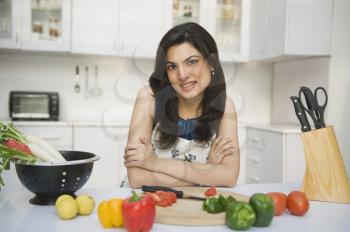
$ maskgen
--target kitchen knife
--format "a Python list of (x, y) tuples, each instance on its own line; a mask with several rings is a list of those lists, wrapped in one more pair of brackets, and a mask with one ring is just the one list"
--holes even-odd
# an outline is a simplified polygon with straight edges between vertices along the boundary
[(311, 128), (304, 110), (301, 105), (300, 100), (300, 98), (295, 96), (291, 96), (290, 99), (292, 100), (294, 107), (296, 115), (301, 125), (301, 130), (304, 132), (310, 131), (311, 129)]
[(190, 199), (198, 200), (202, 200), (202, 201), (207, 199), (208, 198), (195, 196), (191, 195), (187, 195), (183, 193), (185, 192), (178, 190), (167, 187), (159, 186), (149, 186), (143, 185), (141, 189), (142, 189), (143, 192), (153, 192), (160, 191), (171, 192), (175, 193), (177, 198)]

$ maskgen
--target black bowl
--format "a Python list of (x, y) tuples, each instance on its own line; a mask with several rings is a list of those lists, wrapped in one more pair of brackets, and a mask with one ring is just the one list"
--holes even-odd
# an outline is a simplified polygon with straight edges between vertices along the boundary
[(93, 167), (93, 162), (99, 159), (98, 156), (91, 153), (78, 151), (60, 151), (66, 160), (66, 162), (55, 163), (47, 162), (38, 162), (34, 164), (24, 164), (17, 161), (15, 164), (17, 175), (24, 186), (30, 191), (36, 194), (34, 198), (30, 199), (30, 203), (37, 205), (53, 205), (57, 197), (62, 194), (69, 194), (74, 196), (74, 193), (82, 187), (88, 180), (91, 174)]

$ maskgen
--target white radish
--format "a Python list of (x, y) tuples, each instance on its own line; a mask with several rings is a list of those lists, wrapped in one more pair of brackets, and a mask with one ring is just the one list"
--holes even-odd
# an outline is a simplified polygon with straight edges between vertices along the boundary
[(35, 144), (40, 147), (53, 157), (57, 160), (55, 161), (66, 161), (64, 158), (54, 147), (44, 140), (33, 135), (28, 135), (30, 134), (26, 135), (26, 141), (27, 139), (28, 143), (31, 143)]
[(40, 160), (45, 161), (56, 162), (58, 161), (56, 157), (53, 156), (44, 149), (35, 143), (27, 143), (28, 146), (32, 152), (32, 154), (40, 159)]

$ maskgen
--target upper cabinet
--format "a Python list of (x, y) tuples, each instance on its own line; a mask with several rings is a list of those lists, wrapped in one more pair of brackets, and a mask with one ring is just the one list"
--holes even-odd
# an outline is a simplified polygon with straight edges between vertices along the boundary
[(118, 51), (118, 29), (119, 7), (118, 1), (114, 0), (74, 0), (72, 3), (72, 47), (71, 51), (74, 53), (87, 54), (110, 55), (117, 55)]
[(332, 0), (252, 0), (251, 8), (250, 39), (250, 60), (257, 60), (261, 59), (278, 60), (288, 58), (308, 56), (322, 56), (330, 54), (332, 14)]
[(22, 7), (23, 11), (22, 18), (22, 48), (28, 50), (62, 51), (70, 51), (71, 35), (70, 37), (71, 27), (71, 0), (22, 0)]
[(73, 53), (103, 55), (115, 55), (129, 57), (154, 58), (160, 40), (167, 31), (174, 26), (186, 22), (196, 22), (203, 26), (214, 38), (217, 44), (221, 61), (240, 62), (266, 60), (272, 61), (309, 56), (322, 56), (330, 54), (330, 48), (333, 0), (161, 0), (144, 1), (138, 0), (12, 0), (0, 0), (0, 48), (20, 48), (30, 50), (61, 51), (69, 51)]
[(21, 32), (20, 34), (21, 28), (21, 14), (20, 10), (21, 8), (20, 4), (20, 0), (2, 0), (0, 3), (0, 48), (20, 48), (21, 46), (20, 40)]
[(160, 40), (166, 31), (167, 14), (166, 14), (168, 2), (163, 0), (142, 1), (138, 0), (120, 0), (120, 5), (119, 40), (119, 56), (153, 58), (155, 57), (157, 48)]
[(215, 38), (218, 48), (221, 61), (244, 61), (248, 60), (249, 38), (249, 21), (251, 16), (250, 12), (251, 0), (215, 0), (208, 3), (209, 7), (208, 14), (210, 19), (208, 23), (209, 30)]

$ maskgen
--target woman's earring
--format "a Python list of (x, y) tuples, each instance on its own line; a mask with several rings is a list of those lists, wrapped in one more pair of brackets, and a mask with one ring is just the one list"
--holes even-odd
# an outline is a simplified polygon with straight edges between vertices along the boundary
[(211, 76), (214, 77), (215, 73), (215, 71), (211, 71)]

